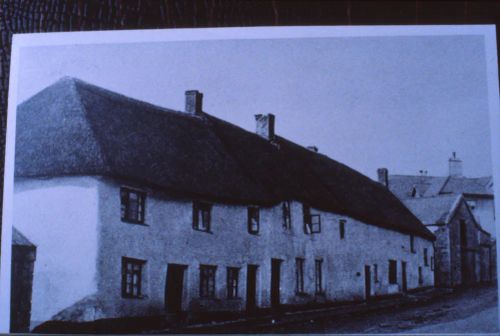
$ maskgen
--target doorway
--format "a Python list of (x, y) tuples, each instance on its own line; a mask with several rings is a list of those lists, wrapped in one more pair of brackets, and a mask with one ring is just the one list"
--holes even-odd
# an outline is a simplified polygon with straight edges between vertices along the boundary
[(258, 266), (256, 265), (247, 265), (247, 278), (246, 305), (246, 310), (250, 312), (254, 311), (256, 308), (256, 292), (257, 272)]
[(186, 265), (174, 264), (168, 264), (167, 269), (166, 283), (165, 292), (165, 308), (166, 312), (171, 313), (178, 313), (182, 311), (182, 300), (183, 292), (184, 274), (187, 267)]
[(365, 297), (367, 301), (370, 300), (371, 296), (371, 273), (370, 266), (366, 265), (365, 266)]
[(272, 259), (271, 262), (271, 308), (275, 308), (279, 307), (280, 303), (280, 271), (282, 260), (278, 259)]
[(407, 263), (403, 261), (402, 262), (402, 291), (405, 292), (407, 291), (407, 278), (406, 267)]

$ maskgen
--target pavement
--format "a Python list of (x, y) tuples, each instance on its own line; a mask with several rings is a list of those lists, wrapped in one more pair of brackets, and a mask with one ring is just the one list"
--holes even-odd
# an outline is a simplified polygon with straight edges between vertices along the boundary
[(407, 307), (407, 308), (430, 303), (441, 300), (442, 298), (452, 294), (453, 291), (446, 289), (438, 289), (432, 288), (420, 292), (397, 297), (387, 298), (369, 302), (365, 302), (351, 303), (329, 307), (277, 313), (270, 313), (264, 316), (243, 318), (231, 321), (213, 322), (163, 330), (159, 333), (252, 333), (275, 332), (308, 332), (312, 330), (320, 331), (310, 327), (316, 324), (316, 321), (333, 320), (351, 320), (355, 316), (364, 316), (371, 313), (380, 312), (390, 312)]

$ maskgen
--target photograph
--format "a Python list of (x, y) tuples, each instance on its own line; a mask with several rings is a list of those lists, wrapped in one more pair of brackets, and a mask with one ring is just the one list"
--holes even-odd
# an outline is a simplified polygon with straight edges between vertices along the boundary
[(499, 333), (497, 239), (495, 201), (500, 173), (499, 137), (500, 121), (495, 25), (437, 26), (280, 27), (136, 30), (25, 34), (14, 34), (11, 59), (5, 164), (0, 293), (0, 331), (16, 333), (367, 333)]

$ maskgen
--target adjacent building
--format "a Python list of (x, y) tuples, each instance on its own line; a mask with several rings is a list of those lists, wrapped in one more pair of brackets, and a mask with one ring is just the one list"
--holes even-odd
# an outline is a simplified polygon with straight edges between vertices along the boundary
[(378, 181), (387, 188), (403, 202), (425, 225), (433, 231), (437, 238), (435, 243), (436, 261), (435, 271), (436, 277), (436, 285), (448, 287), (469, 286), (478, 283), (496, 281), (496, 241), (491, 233), (495, 234), (495, 214), (492, 177), (471, 178), (463, 176), (462, 162), (454, 152), (449, 160), (449, 176), (429, 176), (426, 171), (420, 171), (420, 175), (390, 175), (387, 168), (378, 169)]
[(195, 314), (210, 311), (251, 311), (255, 309), (323, 302), (363, 300), (433, 286), (435, 277), (429, 261), (434, 257), (433, 247), (434, 235), (386, 188), (348, 167), (319, 153), (315, 147), (305, 148), (277, 135), (274, 130), (275, 119), (272, 114), (256, 114), (256, 132), (252, 133), (205, 113), (202, 106), (202, 93), (187, 90), (185, 111), (176, 111), (141, 102), (72, 78), (64, 78), (19, 105), (17, 112), (14, 212), (14, 222), (38, 248), (33, 284), (33, 325), (51, 320), (78, 321), (184, 312)]
[(32, 290), (33, 286), (33, 278), (34, 266), (36, 258), (36, 246), (31, 243), (24, 235), (15, 228), (13, 228), (12, 241), (11, 283), (11, 305), (10, 328), (10, 332), (23, 333), (30, 331)]
[(495, 262), (493, 258), (494, 243), (490, 234), (481, 228), (475, 219), (470, 208), (462, 195), (442, 195), (444, 196), (413, 198), (404, 200), (405, 205), (436, 235), (435, 248), (435, 255), (430, 264), (435, 273), (435, 285), (441, 287), (449, 287), (468, 286), (478, 283), (492, 282)]

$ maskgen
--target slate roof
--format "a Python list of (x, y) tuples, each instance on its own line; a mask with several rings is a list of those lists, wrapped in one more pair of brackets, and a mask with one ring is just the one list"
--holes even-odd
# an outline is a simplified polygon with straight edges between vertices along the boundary
[(426, 225), (437, 224), (446, 224), (450, 214), (454, 209), (461, 196), (453, 195), (445, 195), (447, 196), (427, 197), (406, 199), (402, 202), (420, 219), (420, 221)]
[(453, 177), (406, 175), (389, 175), (389, 188), (398, 198), (403, 199), (411, 198), (412, 189), (415, 188), (418, 194), (422, 197), (432, 197), (440, 195), (451, 194), (457, 195), (461, 194), (488, 197), (493, 197), (493, 191), (490, 186), (491, 177), (470, 178), (468, 177)]
[(14, 227), (12, 229), (12, 245), (23, 246), (34, 246), (25, 236)]
[(251, 132), (204, 113), (201, 117), (156, 106), (129, 98), (73, 78), (65, 77), (17, 106), (15, 177), (45, 177), (67, 175), (99, 175), (130, 179), (189, 197), (200, 197), (218, 202), (272, 206), (284, 200), (295, 200), (307, 203), (315, 208), (349, 216), (367, 223), (409, 234), (414, 234), (433, 240), (433, 234), (385, 187), (350, 168), (321, 154), (314, 152), (278, 136), (271, 142)]

